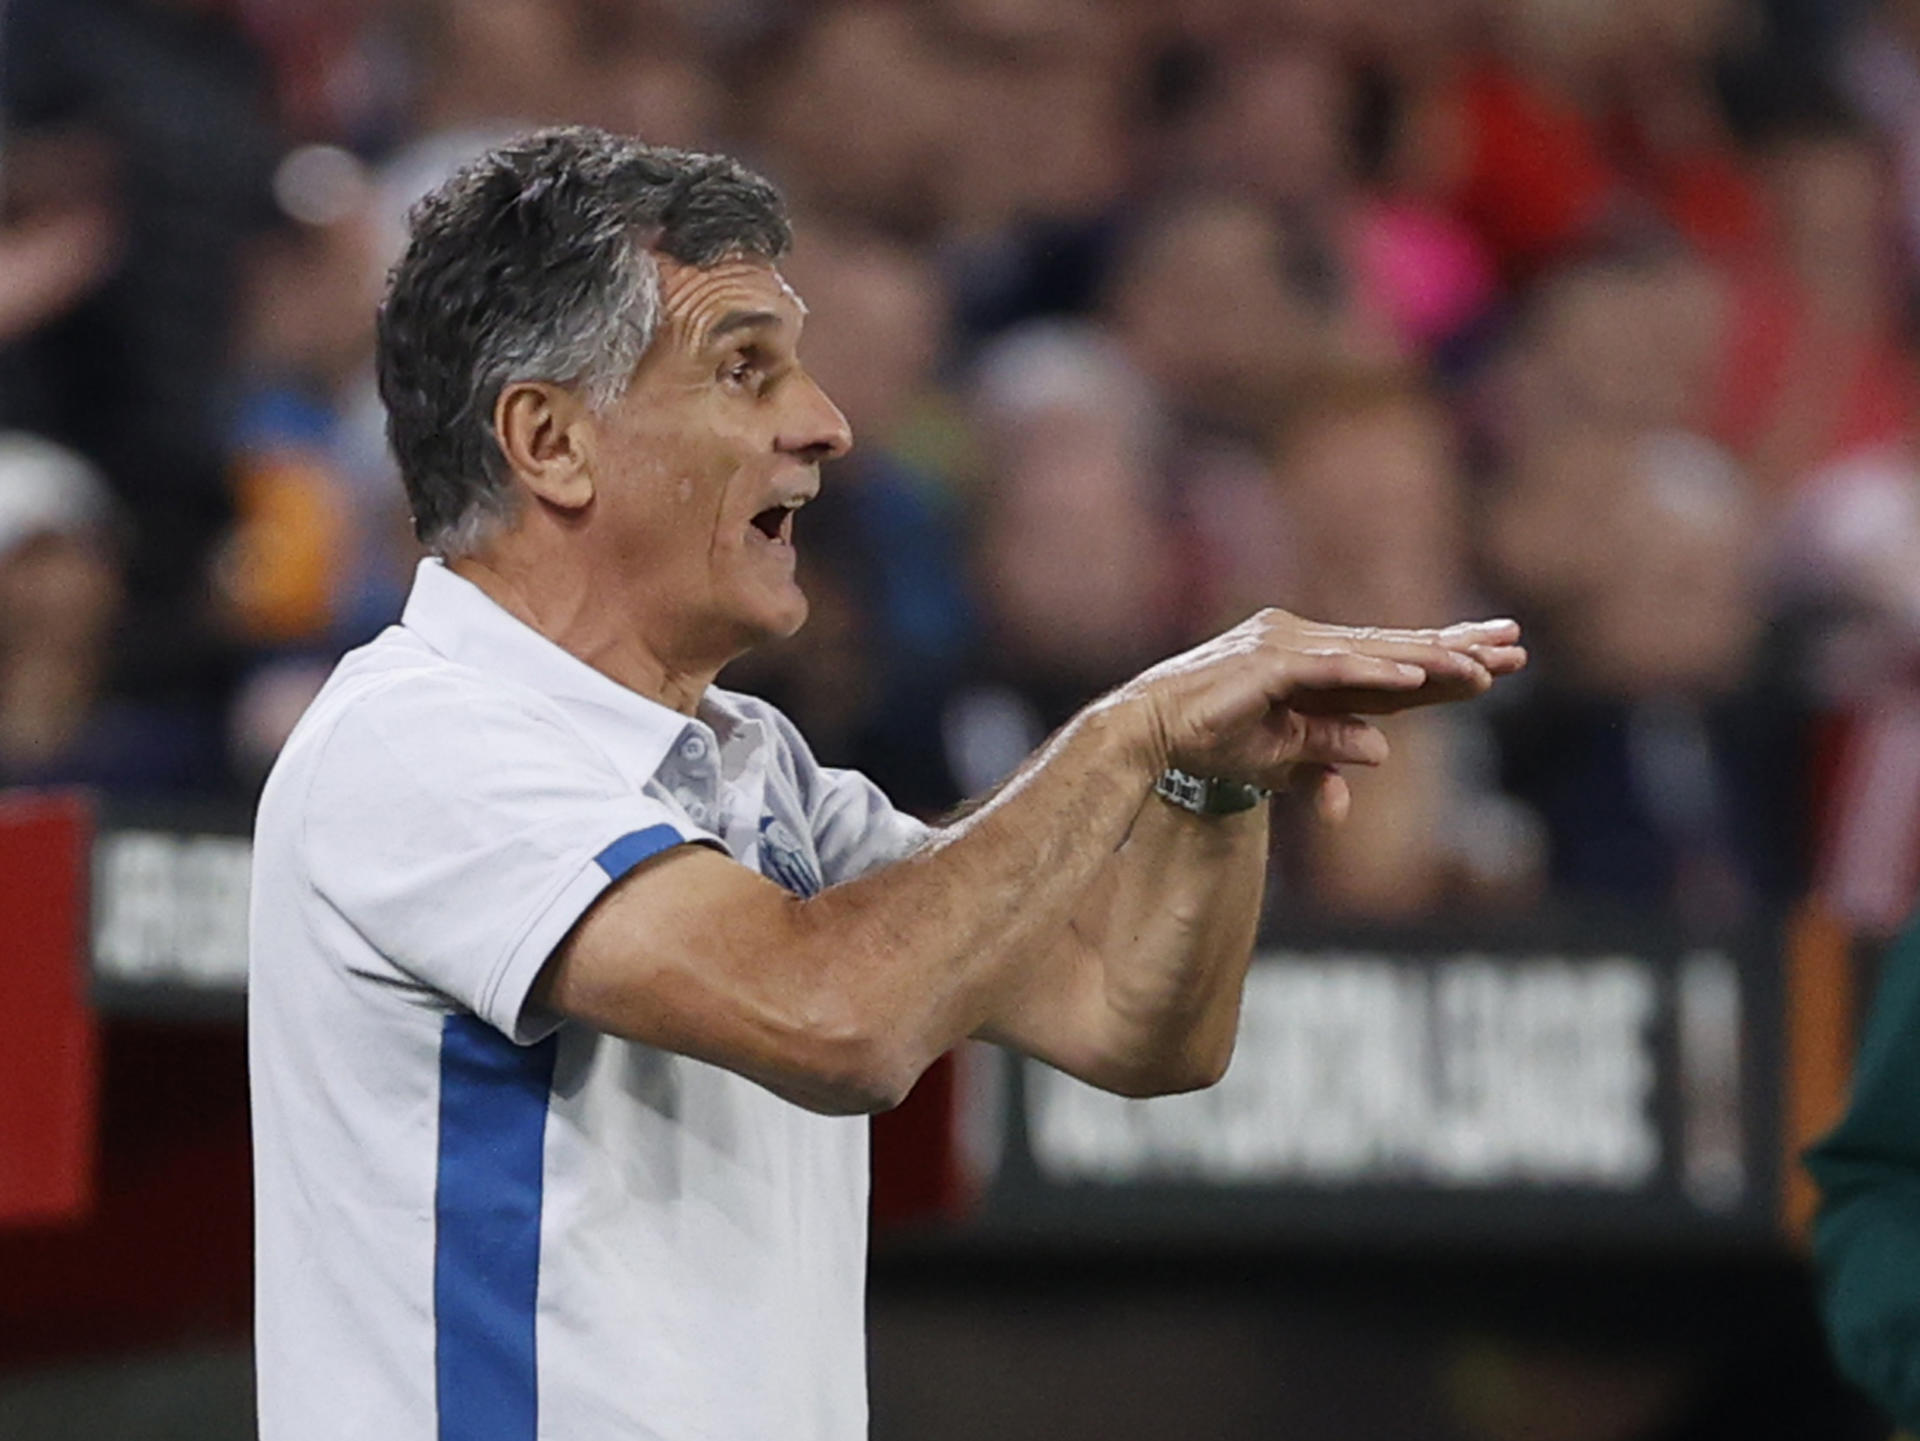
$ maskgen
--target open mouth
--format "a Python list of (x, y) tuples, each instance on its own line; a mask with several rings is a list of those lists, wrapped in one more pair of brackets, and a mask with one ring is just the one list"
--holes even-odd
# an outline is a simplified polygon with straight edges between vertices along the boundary
[(752, 517), (750, 524), (773, 543), (791, 545), (793, 533), (793, 514), (798, 505), (780, 504), (766, 508)]

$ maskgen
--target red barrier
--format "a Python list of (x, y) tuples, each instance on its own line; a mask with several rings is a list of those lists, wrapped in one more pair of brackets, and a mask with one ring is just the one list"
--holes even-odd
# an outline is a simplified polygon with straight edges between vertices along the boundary
[(66, 793), (0, 796), (0, 936), (6, 939), (0, 969), (0, 1226), (80, 1221), (95, 1200), (95, 1145), (99, 1047), (96, 1023), (86, 996), (86, 904), (91, 815), (84, 798)]

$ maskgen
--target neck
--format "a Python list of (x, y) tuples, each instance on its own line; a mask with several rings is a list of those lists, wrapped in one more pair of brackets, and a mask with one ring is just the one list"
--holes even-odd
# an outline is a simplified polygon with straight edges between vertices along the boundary
[(463, 556), (449, 561), (448, 568), (477, 587), (510, 614), (581, 661), (638, 694), (691, 717), (725, 661), (690, 660), (647, 635), (629, 596), (607, 596), (588, 576), (585, 568), (544, 567), (529, 569), (505, 565), (496, 557)]

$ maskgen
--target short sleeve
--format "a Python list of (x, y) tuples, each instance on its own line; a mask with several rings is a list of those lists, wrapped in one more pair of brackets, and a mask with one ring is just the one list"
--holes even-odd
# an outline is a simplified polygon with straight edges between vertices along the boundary
[(361, 699), (341, 717), (316, 761), (303, 815), (302, 848), (314, 890), (398, 970), (447, 996), (523, 1045), (539, 1039), (557, 1024), (554, 1017), (528, 1013), (527, 994), (548, 956), (606, 887), (647, 858), (682, 842), (717, 842), (670, 806), (637, 790), (558, 716), (545, 715), (485, 689), (424, 677)]

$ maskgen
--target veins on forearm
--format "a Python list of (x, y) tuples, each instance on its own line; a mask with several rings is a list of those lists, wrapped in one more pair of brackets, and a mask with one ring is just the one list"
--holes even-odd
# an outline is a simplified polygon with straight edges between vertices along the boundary
[(1103, 948), (1109, 980), (1124, 990), (1156, 992), (1168, 1010), (1186, 1010), (1182, 1002), (1211, 995), (1221, 974), (1235, 974), (1250, 947), (1264, 885), (1266, 818), (1264, 810), (1243, 817), (1208, 819), (1171, 814), (1137, 823), (1135, 834), (1110, 863), (1109, 889), (1121, 905)]

